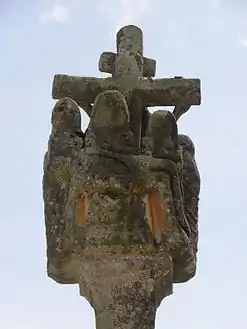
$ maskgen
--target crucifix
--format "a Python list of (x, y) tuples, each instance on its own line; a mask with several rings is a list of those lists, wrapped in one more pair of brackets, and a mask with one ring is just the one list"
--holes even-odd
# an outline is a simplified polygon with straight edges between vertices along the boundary
[(64, 97), (69, 97), (75, 101), (80, 107), (84, 108), (90, 117), (90, 105), (94, 103), (96, 96), (100, 93), (107, 90), (118, 90), (123, 94), (127, 102), (130, 114), (130, 127), (135, 137), (137, 150), (140, 146), (142, 119), (144, 109), (148, 107), (159, 106), (175, 106), (175, 113), (177, 117), (181, 116), (181, 111), (187, 111), (191, 105), (200, 105), (201, 99), (200, 79), (186, 79), (181, 77), (154, 79), (156, 67), (156, 61), (143, 56), (143, 38), (141, 29), (132, 25), (121, 28), (117, 34), (117, 53), (107, 52), (103, 52), (99, 61), (99, 71), (111, 74), (111, 77), (102, 78), (90, 77), (80, 77), (58, 74), (54, 76), (52, 95), (53, 99), (60, 99)]

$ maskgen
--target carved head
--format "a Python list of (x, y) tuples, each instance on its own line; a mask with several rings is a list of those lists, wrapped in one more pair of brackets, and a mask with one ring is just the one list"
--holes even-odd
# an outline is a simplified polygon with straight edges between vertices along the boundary
[(51, 121), (53, 130), (56, 131), (72, 131), (81, 130), (81, 116), (79, 108), (77, 104), (71, 99), (67, 97), (63, 98), (56, 103), (53, 109), (52, 114)]

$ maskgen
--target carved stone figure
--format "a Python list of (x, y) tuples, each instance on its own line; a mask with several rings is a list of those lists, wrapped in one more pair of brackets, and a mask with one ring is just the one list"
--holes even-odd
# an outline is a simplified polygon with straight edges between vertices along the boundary
[[(44, 198), (47, 245), (47, 270), (49, 277), (60, 283), (77, 283), (80, 288), (80, 294), (86, 298), (95, 310), (97, 329), (123, 328), (128, 329), (147, 329), (154, 328), (156, 311), (163, 298), (172, 293), (173, 284), (187, 281), (195, 275), (198, 234), (198, 204), (200, 188), (200, 176), (196, 165), (194, 144), (188, 136), (178, 134), (177, 119), (192, 106), (200, 104), (200, 80), (177, 77), (168, 79), (154, 79), (156, 61), (143, 57), (142, 31), (137, 26), (125, 26), (117, 33), (117, 53), (102, 53), (98, 69), (113, 76), (103, 79), (54, 75), (52, 98), (59, 99), (52, 112), (52, 129), (44, 162), (43, 192)], [(85, 109), (90, 117), (90, 122), (85, 134), (81, 130), (81, 117), (78, 105)], [(151, 106), (175, 106), (173, 113), (165, 110), (155, 111), (152, 115), (147, 109)]]

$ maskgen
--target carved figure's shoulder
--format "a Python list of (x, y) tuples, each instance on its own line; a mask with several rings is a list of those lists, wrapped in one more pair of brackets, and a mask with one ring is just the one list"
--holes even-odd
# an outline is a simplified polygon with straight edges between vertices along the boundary
[(178, 137), (178, 143), (182, 148), (184, 153), (184, 151), (186, 151), (190, 153), (194, 158), (195, 154), (195, 147), (194, 143), (190, 137), (184, 134), (179, 134)]

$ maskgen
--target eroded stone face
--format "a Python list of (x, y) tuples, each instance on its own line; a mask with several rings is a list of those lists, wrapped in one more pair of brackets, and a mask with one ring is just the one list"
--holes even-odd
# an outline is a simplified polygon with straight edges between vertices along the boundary
[[(124, 76), (117, 80), (113, 77), (112, 82), (100, 82), (94, 77), (96, 85), (91, 85), (89, 81), (69, 79), (73, 86), (75, 93), (69, 91), (68, 96), (77, 95), (86, 88), (89, 94), (84, 97), (61, 98), (54, 107), (52, 114), (52, 128), (44, 163), (43, 189), (47, 245), (47, 271), (49, 276), (60, 283), (78, 283), (81, 295), (88, 299), (95, 311), (97, 329), (124, 328), (128, 329), (141, 328), (154, 328), (156, 310), (163, 298), (172, 293), (172, 283), (186, 282), (195, 275), (198, 234), (198, 204), (200, 188), (200, 178), (195, 159), (195, 146), (188, 136), (178, 134), (176, 119), (188, 109), (188, 104), (177, 106), (174, 115), (168, 111), (157, 111), (150, 115), (145, 105), (145, 92), (143, 104), (135, 86), (131, 87), (128, 81), (139, 84), (143, 70), (138, 68), (138, 74), (129, 72), (130, 80)], [(137, 56), (142, 57), (142, 63), (151, 63), (142, 56), (142, 45), (140, 31), (133, 37), (133, 26), (128, 30), (123, 29), (118, 35), (117, 45), (124, 51), (114, 54), (106, 54), (107, 65), (100, 65), (110, 71), (118, 56), (134, 56), (134, 65), (138, 66)], [(91, 117), (89, 125), (85, 133), (81, 131), (81, 116), (77, 103), (86, 105)], [(149, 99), (159, 98), (155, 88), (161, 83), (156, 81), (153, 90), (151, 81), (147, 94)], [(60, 77), (60, 82), (53, 88), (59, 93), (59, 83), (64, 80)], [(177, 95), (181, 94), (181, 84), (178, 85)], [(171, 96), (168, 88), (167, 96)], [(176, 95), (176, 82), (174, 91)]]

